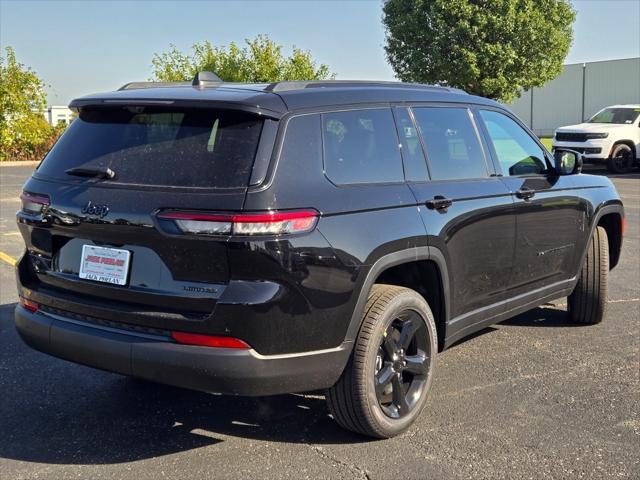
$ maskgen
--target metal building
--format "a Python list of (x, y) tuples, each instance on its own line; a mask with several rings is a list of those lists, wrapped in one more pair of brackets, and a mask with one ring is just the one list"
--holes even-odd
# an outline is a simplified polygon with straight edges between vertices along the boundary
[(600, 109), (613, 104), (640, 104), (640, 57), (634, 58), (565, 65), (562, 74), (542, 87), (523, 92), (521, 96), (509, 106), (538, 136), (545, 137), (553, 136), (555, 129), (560, 126), (576, 124), (588, 119)]

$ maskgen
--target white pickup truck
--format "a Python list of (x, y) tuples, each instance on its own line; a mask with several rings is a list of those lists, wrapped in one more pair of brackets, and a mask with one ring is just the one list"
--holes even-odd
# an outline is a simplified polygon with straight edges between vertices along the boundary
[(615, 173), (625, 173), (640, 163), (640, 105), (614, 105), (601, 110), (585, 123), (557, 128), (552, 142), (553, 148), (568, 148), (582, 153), (585, 163), (606, 162), (608, 169)]

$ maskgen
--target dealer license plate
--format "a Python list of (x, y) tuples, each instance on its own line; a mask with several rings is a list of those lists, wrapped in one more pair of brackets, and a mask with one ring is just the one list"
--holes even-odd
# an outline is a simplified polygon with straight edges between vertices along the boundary
[(119, 285), (125, 285), (127, 281), (131, 252), (127, 250), (116, 249), (91, 245), (84, 245), (82, 249), (82, 256), (79, 274), (79, 278)]

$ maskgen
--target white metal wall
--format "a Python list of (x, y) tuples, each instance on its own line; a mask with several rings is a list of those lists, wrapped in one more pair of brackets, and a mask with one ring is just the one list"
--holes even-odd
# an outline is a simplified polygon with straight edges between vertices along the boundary
[(577, 123), (582, 114), (582, 81), (583, 69), (582, 64), (565, 66), (563, 72), (560, 76), (546, 84), (543, 88), (533, 89), (533, 99), (532, 128), (539, 136), (552, 136), (557, 126)]
[(609, 105), (634, 103), (640, 105), (640, 58), (621, 60), (611, 62), (596, 62), (587, 64), (585, 80), (585, 119), (589, 118), (599, 110)]
[(512, 110), (527, 126), (531, 127), (532, 123), (532, 90), (522, 91), (519, 98), (515, 100), (512, 104), (506, 106)]
[(589, 118), (600, 109), (609, 105), (634, 103), (640, 105), (640, 57), (636, 58), (566, 65), (562, 74), (542, 87), (524, 92), (510, 107), (538, 136), (552, 136), (557, 127), (567, 125), (580, 123)]

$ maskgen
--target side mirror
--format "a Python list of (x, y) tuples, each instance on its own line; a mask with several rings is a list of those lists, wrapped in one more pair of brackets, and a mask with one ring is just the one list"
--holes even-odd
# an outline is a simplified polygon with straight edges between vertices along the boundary
[(577, 174), (581, 172), (583, 164), (582, 155), (574, 150), (557, 148), (554, 151), (554, 156), (555, 170), (558, 175), (566, 175)]

